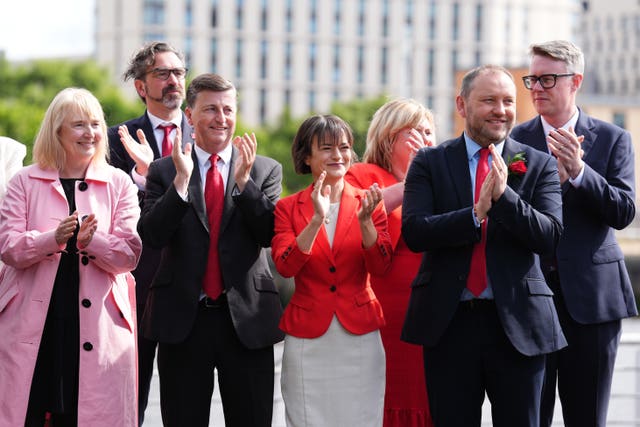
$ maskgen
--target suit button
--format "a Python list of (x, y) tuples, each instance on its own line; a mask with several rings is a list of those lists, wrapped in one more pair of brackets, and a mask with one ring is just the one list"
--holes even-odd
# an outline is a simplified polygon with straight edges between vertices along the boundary
[(83, 299), (81, 303), (83, 307), (88, 308), (91, 306), (91, 301), (88, 299)]
[(88, 185), (85, 181), (81, 181), (83, 182), (80, 182), (78, 187), (80, 191), (86, 191), (88, 187)]
[(334, 273), (336, 272), (336, 270), (335, 266), (331, 266), (329, 269), (329, 272)]
[(335, 285), (331, 285), (330, 290), (331, 292), (335, 292), (337, 288), (336, 287)]
[(89, 342), (85, 342), (83, 345), (83, 349), (86, 351), (91, 351), (93, 349), (93, 345)]
[(81, 260), (82, 264), (86, 266), (89, 262), (89, 258), (86, 256), (82, 256)]

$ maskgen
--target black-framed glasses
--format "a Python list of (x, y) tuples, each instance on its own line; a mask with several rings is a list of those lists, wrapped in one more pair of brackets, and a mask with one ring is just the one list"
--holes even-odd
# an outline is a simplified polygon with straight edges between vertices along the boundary
[(538, 81), (543, 89), (550, 89), (555, 87), (558, 77), (567, 77), (574, 76), (576, 73), (565, 73), (563, 74), (545, 74), (538, 76), (534, 75), (530, 75), (522, 77), (523, 82), (526, 89), (531, 90)]
[(155, 68), (147, 72), (147, 74), (151, 74), (154, 78), (157, 78), (161, 80), (168, 80), (171, 74), (175, 75), (179, 79), (185, 77), (188, 71), (188, 68)]

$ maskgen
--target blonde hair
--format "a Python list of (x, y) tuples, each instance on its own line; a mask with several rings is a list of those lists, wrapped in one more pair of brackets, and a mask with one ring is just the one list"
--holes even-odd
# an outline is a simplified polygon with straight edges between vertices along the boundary
[(391, 161), (393, 142), (398, 132), (404, 128), (409, 127), (416, 127), (426, 119), (433, 129), (434, 123), (434, 118), (432, 112), (423, 105), (414, 99), (408, 98), (402, 98), (387, 102), (375, 112), (368, 130), (366, 141), (366, 148), (363, 157), (363, 162), (375, 164), (387, 170), (391, 170)]
[(59, 137), (61, 126), (74, 112), (92, 120), (99, 120), (101, 132), (103, 136), (101, 140), (96, 146), (96, 150), (92, 162), (107, 163), (108, 157), (108, 149), (107, 128), (102, 108), (96, 97), (86, 89), (80, 88), (66, 88), (59, 92), (51, 102), (46, 112), (35, 141), (33, 149), (33, 159), (42, 169), (62, 169), (66, 163), (66, 155)]

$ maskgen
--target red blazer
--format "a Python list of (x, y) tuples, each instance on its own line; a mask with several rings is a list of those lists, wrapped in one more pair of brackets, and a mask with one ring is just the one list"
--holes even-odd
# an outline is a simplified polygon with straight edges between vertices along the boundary
[(319, 232), (310, 253), (304, 253), (297, 247), (296, 238), (309, 222), (314, 212), (311, 196), (312, 186), (278, 202), (275, 211), (275, 235), (272, 241), (272, 256), (278, 271), (285, 277), (295, 277), (295, 291), (281, 318), (280, 327), (287, 334), (302, 338), (315, 338), (325, 334), (335, 313), (343, 327), (353, 334), (364, 334), (378, 329), (385, 324), (381, 306), (369, 284), (368, 274), (383, 275), (391, 264), (392, 249), (387, 227), (387, 218), (382, 202), (371, 215), (378, 233), (377, 242), (369, 249), (362, 248), (362, 237), (356, 213), (359, 207), (359, 197), (364, 193), (345, 182), (333, 245), (330, 247), (324, 226)]

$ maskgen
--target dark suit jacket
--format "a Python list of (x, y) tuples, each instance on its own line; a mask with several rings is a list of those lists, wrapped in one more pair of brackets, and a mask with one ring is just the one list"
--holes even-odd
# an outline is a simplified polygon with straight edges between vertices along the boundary
[[(143, 251), (136, 269), (132, 272), (136, 280), (136, 297), (138, 305), (143, 305), (146, 301), (148, 289), (155, 274), (160, 260), (160, 251), (150, 247), (143, 242)], [(118, 131), (120, 124), (109, 128), (108, 133), (110, 152), (110, 164), (130, 174), (135, 164), (122, 144)], [(142, 129), (154, 153), (154, 159), (161, 158), (152, 125), (146, 111), (143, 115), (125, 122), (121, 125), (126, 125), (132, 137), (139, 142), (136, 133), (138, 129)], [(181, 125), (183, 146), (187, 143), (193, 142), (192, 133), (192, 128), (188, 123), (186, 116), (183, 114)], [(142, 209), (144, 196), (144, 192), (139, 190), (138, 195)]]
[[(196, 316), (206, 266), (209, 243), (209, 231), (201, 180), (196, 157), (193, 151), (194, 169), (188, 187), (189, 202), (185, 202), (176, 192), (173, 182), (176, 172), (172, 158), (164, 158), (152, 163), (148, 173), (144, 207), (138, 227), (141, 236), (146, 243), (162, 250), (162, 261), (150, 289), (142, 325), (142, 332), (146, 338), (166, 343), (177, 343), (183, 341), (192, 329)], [(268, 247), (273, 236), (275, 204), (281, 192), (282, 169), (280, 164), (269, 158), (257, 156), (251, 172), (251, 178), (241, 194), (234, 194), (235, 181), (233, 172), (238, 153), (234, 146), (225, 196), (219, 241), (220, 264), (232, 320), (240, 341), (248, 348), (262, 348), (284, 339), (278, 325), (282, 309), (264, 248)]]
[[(560, 186), (556, 163), (552, 157), (509, 139), (505, 143), (503, 155), (506, 161), (517, 153), (524, 152), (528, 169), (523, 176), (509, 176), (507, 188), (499, 200), (493, 203), (488, 215), (486, 256), (487, 270), (500, 320), (507, 336), (518, 351), (529, 356), (552, 352), (567, 345), (552, 300), (552, 293), (545, 281), (540, 266), (538, 254), (551, 252), (555, 247), (562, 231)], [(402, 211), (402, 235), (410, 249), (417, 252), (424, 251), (423, 260), (418, 274), (412, 284), (412, 292), (402, 335), (402, 340), (431, 347), (437, 344), (455, 313), (468, 277), (473, 244), (480, 240), (479, 228), (475, 226), (472, 214), (472, 192), (467, 153), (463, 136), (429, 149), (419, 150), (407, 173)]]
[[(557, 249), (557, 261), (561, 287), (568, 312), (576, 322), (586, 324), (599, 323), (638, 315), (630, 280), (624, 261), (624, 255), (616, 240), (614, 229), (621, 229), (629, 225), (635, 216), (634, 171), (634, 154), (630, 134), (618, 127), (591, 117), (580, 111), (575, 131), (577, 135), (584, 135), (583, 147), (585, 168), (582, 184), (577, 188), (567, 181), (562, 187), (564, 230)], [(512, 137), (539, 150), (547, 152), (547, 145), (540, 116), (513, 128)]]

